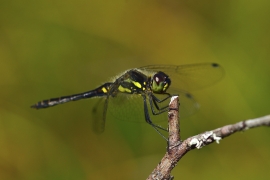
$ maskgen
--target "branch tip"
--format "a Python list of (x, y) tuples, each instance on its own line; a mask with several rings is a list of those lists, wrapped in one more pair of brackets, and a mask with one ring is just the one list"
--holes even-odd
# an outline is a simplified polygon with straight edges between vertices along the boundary
[(169, 102), (169, 106), (177, 97), (178, 99), (178, 96), (172, 96), (171, 99), (170, 104)]

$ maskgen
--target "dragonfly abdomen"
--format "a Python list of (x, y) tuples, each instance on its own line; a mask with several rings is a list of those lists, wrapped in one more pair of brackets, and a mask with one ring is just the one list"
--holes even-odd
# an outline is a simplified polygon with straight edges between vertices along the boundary
[(112, 83), (106, 83), (101, 86), (91, 91), (85, 92), (83, 93), (66, 96), (55, 98), (53, 98), (46, 100), (41, 101), (31, 106), (31, 108), (35, 108), (38, 109), (51, 107), (56, 105), (61, 104), (72, 101), (76, 101), (77, 100), (89, 98), (96, 97), (107, 96), (107, 93), (111, 84)]

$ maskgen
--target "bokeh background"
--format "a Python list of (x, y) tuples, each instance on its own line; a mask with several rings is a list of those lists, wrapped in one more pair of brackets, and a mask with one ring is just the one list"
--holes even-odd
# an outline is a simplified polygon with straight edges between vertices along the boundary
[[(218, 83), (203, 90), (192, 92), (201, 106), (200, 111), (188, 118), (181, 120), (182, 139), (201, 132), (239, 121), (269, 114), (270, 84), (270, 1), (248, 1), (242, 0), (232, 1), (142, 1), (122, 0), (110, 1), (56, 0), (0, 1), (0, 180), (83, 180), (98, 179), (102, 180), (137, 179), (145, 179), (161, 159), (166, 149), (166, 142), (147, 124), (115, 121), (108, 121), (104, 134), (96, 135), (92, 130), (92, 109), (95, 100), (87, 100), (74, 102), (44, 110), (33, 110), (29, 106), (43, 99), (82, 92), (93, 89), (126, 69), (152, 64), (183, 64), (207, 62), (216, 62), (222, 65), (226, 72), (224, 78)], [(219, 145), (213, 144), (202, 149), (191, 151), (181, 160), (173, 171), (174, 179), (270, 179), (270, 128), (263, 127), (236, 134), (221, 141)]]

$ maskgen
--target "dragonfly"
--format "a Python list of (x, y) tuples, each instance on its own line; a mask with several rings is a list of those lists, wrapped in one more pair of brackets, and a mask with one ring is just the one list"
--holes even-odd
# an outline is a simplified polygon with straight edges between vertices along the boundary
[[(98, 107), (99, 109), (101, 103), (103, 107), (102, 114), (103, 117), (99, 119), (99, 126), (96, 131), (103, 132), (108, 112), (113, 112), (110, 114), (117, 114), (114, 106), (121, 106), (120, 111), (126, 112), (127, 119), (134, 117), (128, 114), (134, 112), (134, 116), (139, 113), (142, 116), (138, 119), (144, 119), (145, 122), (149, 124), (166, 140), (165, 136), (159, 130), (168, 131), (168, 130), (154, 123), (152, 119), (159, 115), (164, 114), (168, 111), (168, 103), (164, 104), (166, 102), (174, 95), (180, 95), (180, 105), (187, 106), (183, 112), (180, 111), (180, 117), (183, 114), (192, 114), (199, 107), (197, 103), (189, 92), (192, 91), (201, 89), (212, 85), (221, 79), (224, 73), (223, 67), (216, 63), (200, 63), (198, 64), (176, 65), (152, 65), (126, 70), (111, 81), (107, 82), (92, 90), (86, 92), (39, 101), (30, 107), (37, 109), (52, 107), (56, 105), (78, 100), (92, 98), (100, 98), (100, 100), (94, 108), (92, 112), (96, 112)], [(134, 106), (136, 101), (141, 103), (140, 110), (137, 112), (133, 107), (130, 112), (125, 111), (125, 108)], [(118, 103), (113, 103), (118, 99)]]

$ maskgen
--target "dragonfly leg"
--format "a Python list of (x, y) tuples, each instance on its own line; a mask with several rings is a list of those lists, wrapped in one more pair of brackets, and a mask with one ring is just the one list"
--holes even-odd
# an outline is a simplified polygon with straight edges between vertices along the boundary
[(144, 110), (145, 118), (146, 122), (152, 126), (158, 133), (160, 135), (167, 141), (169, 140), (159, 131), (159, 129), (164, 131), (168, 132), (168, 130), (164, 128), (153, 123), (150, 118), (147, 105), (146, 97), (147, 96), (143, 95), (144, 106)]
[(163, 93), (163, 95), (167, 95), (168, 96), (162, 99), (161, 100), (156, 97), (157, 96), (152, 95), (154, 100), (159, 103), (163, 102), (172, 97), (172, 95), (168, 93)]
[[(170, 97), (172, 96), (168, 94), (168, 97), (164, 98), (165, 99), (160, 100), (155, 96), (152, 94), (148, 94), (149, 100), (150, 105), (151, 109), (153, 115), (158, 115), (163, 113), (167, 111), (168, 109), (168, 105), (163, 107), (158, 107), (160, 106), (156, 103), (159, 103), (163, 102), (169, 98)], [(154, 106), (155, 106), (158, 111), (159, 112), (156, 112)]]

